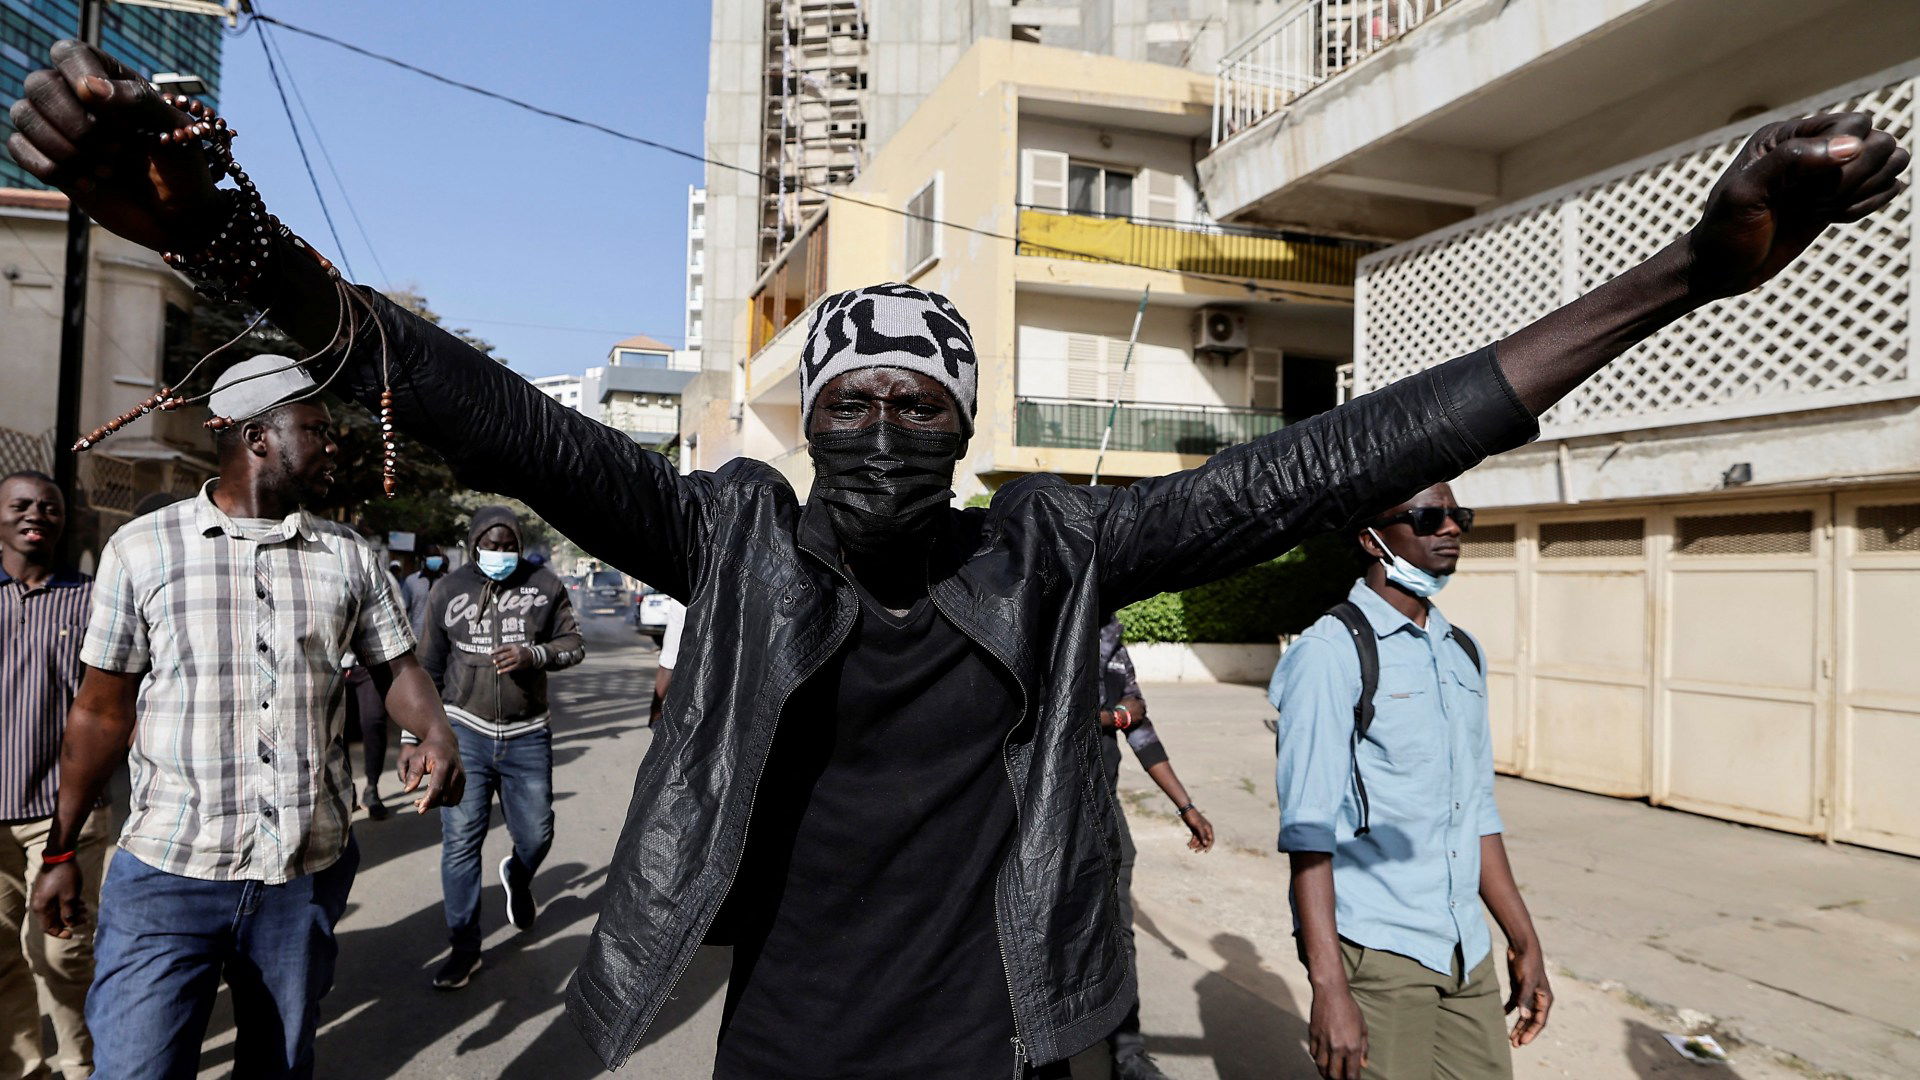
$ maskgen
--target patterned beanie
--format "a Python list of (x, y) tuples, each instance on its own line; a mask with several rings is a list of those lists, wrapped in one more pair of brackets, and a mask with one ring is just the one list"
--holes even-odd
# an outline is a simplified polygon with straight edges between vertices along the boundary
[(925, 375), (939, 382), (952, 396), (962, 416), (964, 434), (971, 438), (977, 406), (977, 364), (969, 326), (952, 302), (944, 296), (898, 283), (887, 283), (833, 294), (820, 301), (809, 324), (800, 369), (803, 431), (810, 430), (811, 413), (819, 390), (834, 378), (848, 371), (877, 367), (895, 367)]

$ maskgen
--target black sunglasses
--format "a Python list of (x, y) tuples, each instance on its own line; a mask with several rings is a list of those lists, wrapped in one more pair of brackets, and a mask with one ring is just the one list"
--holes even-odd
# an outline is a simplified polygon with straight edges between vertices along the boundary
[(1474, 509), (1462, 507), (1445, 508), (1434, 506), (1427, 506), (1412, 509), (1377, 521), (1374, 527), (1385, 527), (1401, 523), (1409, 523), (1417, 536), (1429, 536), (1438, 532), (1444, 519), (1452, 518), (1463, 534), (1471, 530), (1475, 514)]

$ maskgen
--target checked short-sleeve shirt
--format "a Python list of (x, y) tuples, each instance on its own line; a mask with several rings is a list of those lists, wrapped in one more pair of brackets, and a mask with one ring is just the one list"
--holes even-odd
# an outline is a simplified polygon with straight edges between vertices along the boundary
[(339, 658), (350, 650), (366, 664), (382, 664), (411, 650), (414, 641), (394, 586), (371, 547), (346, 527), (297, 511), (279, 521), (233, 519), (210, 499), (216, 480), (191, 499), (136, 519), (111, 537), (95, 580), (93, 612), (81, 658), (89, 666), (122, 673), (144, 672), (131, 750), (132, 812), (119, 845), (151, 867), (186, 877), (278, 883), (323, 869), (338, 859), (347, 839), (352, 788), (344, 750), (345, 686)]

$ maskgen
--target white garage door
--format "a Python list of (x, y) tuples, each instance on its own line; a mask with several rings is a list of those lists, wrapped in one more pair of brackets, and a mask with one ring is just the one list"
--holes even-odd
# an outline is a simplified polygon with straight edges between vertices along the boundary
[(1867, 495), (1841, 497), (1838, 504), (1838, 688), (1838, 781), (1841, 811), (1835, 832), (1838, 838), (1920, 855), (1920, 796), (1916, 796), (1915, 764), (1920, 763), (1920, 491), (1905, 496)]
[(1541, 521), (1537, 526), (1531, 609), (1531, 753), (1525, 774), (1555, 783), (1616, 796), (1644, 796), (1650, 793), (1649, 713), (1651, 592), (1646, 521), (1614, 512), (1610, 515)]
[(1724, 817), (1798, 832), (1823, 833), (1828, 813), (1826, 774), (1830, 741), (1828, 674), (1832, 564), (1828, 535), (1830, 498), (1741, 505), (1738, 510), (1675, 513), (1665, 586), (1661, 709), (1665, 740), (1659, 801)]

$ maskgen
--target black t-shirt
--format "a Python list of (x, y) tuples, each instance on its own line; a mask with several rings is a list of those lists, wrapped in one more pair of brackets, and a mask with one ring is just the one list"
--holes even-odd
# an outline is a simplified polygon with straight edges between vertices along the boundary
[(850, 641), (790, 702), (757, 793), (751, 836), (727, 909), (736, 947), (716, 1062), (715, 1077), (962, 1080), (1011, 1074), (1015, 1063), (1011, 1006), (996, 931), (993, 883), (1016, 821), (1001, 749), (1020, 712), (1011, 678), (923, 599), (903, 618), (883, 610), (862, 591), (862, 615)]

